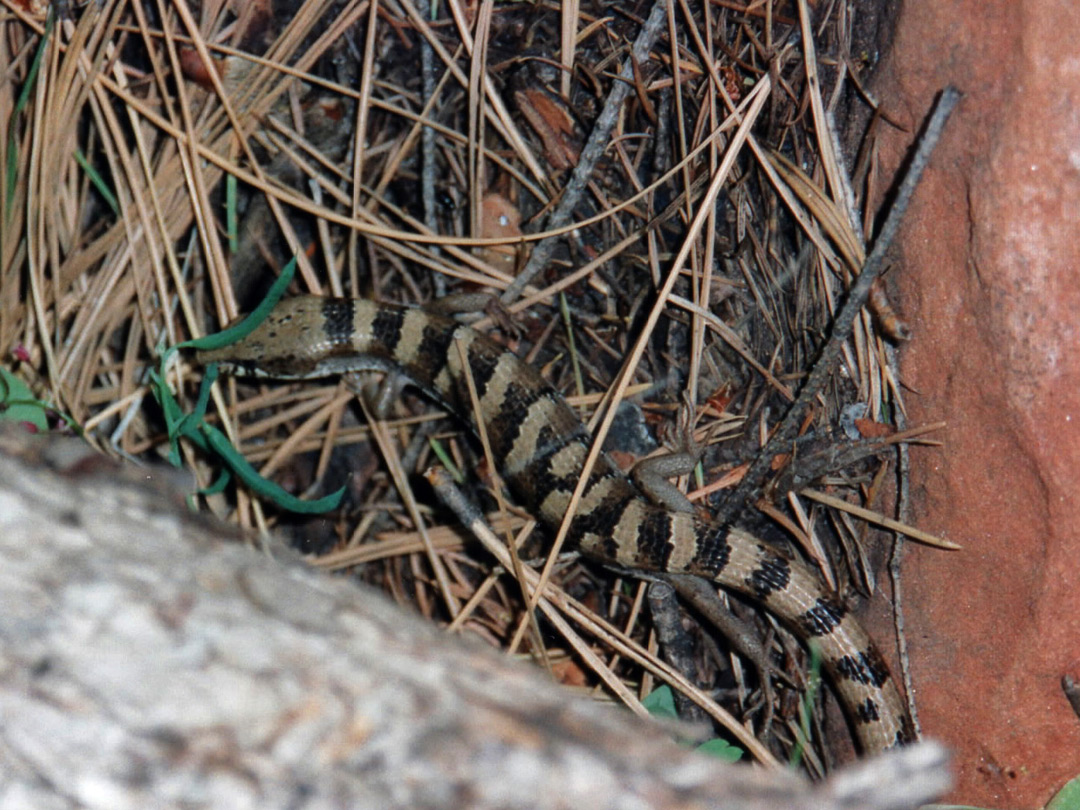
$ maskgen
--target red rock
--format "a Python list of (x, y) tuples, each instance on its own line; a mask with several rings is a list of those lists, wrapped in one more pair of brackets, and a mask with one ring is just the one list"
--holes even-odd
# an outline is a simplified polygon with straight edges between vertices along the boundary
[[(912, 669), (924, 732), (955, 748), (958, 783), (950, 801), (989, 807), (1041, 807), (1066, 780), (1080, 773), (1080, 722), (1062, 693), (1060, 678), (1080, 665), (1080, 121), (1080, 5), (1073, 0), (906, 0), (891, 54), (875, 85), (887, 112), (915, 132), (940, 87), (951, 82), (965, 93), (910, 209), (901, 236), (900, 302), (915, 335), (903, 353), (902, 372), (912, 424), (947, 419), (946, 447), (912, 449), (917, 525), (965, 546), (953, 554), (910, 545), (904, 568), (905, 603)], [(884, 137), (881, 170), (891, 177), (911, 142), (911, 134), (891, 130)]]

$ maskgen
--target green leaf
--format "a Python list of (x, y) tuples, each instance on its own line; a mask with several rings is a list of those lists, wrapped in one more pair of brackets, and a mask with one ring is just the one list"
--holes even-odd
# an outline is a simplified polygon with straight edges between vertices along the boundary
[(227, 470), (223, 470), (216, 480), (207, 487), (199, 491), (200, 495), (208, 496), (220, 494), (231, 480), (233, 475)]
[(670, 687), (663, 684), (643, 699), (642, 704), (653, 717), (664, 719), (678, 719), (678, 714), (675, 705), (674, 696)]
[(261, 476), (255, 469), (231, 444), (226, 436), (212, 425), (201, 423), (199, 428), (211, 449), (220, 456), (233, 473), (257, 495), (269, 499), (281, 508), (300, 514), (318, 514), (338, 508), (345, 492), (345, 487), (323, 498), (311, 501), (302, 500), (292, 495), (275, 483)]
[(743, 749), (720, 738), (715, 738), (704, 743), (697, 747), (697, 751), (722, 760), (728, 762), (733, 763), (739, 761), (744, 753)]
[(585, 390), (576, 343), (574, 337), (573, 323), (567, 300), (564, 293), (559, 293), (560, 313), (563, 319), (566, 329), (569, 352), (575, 384), (575, 389), (578, 395), (583, 395)]
[(792, 750), (789, 765), (793, 770), (798, 768), (806, 747), (812, 738), (812, 730), (811, 719), (813, 715), (814, 707), (821, 684), (822, 655), (818, 645), (812, 642), (808, 646), (810, 655), (809, 666), (809, 675), (806, 692), (803, 696), (799, 706), (800, 730), (796, 743)]
[(182, 462), (179, 447), (179, 439), (183, 436), (192, 441), (197, 447), (205, 452), (210, 451), (205, 439), (197, 430), (190, 430), (191, 426), (165, 380), (166, 352), (162, 357), (160, 370), (150, 370), (150, 391), (162, 409), (170, 448), (168, 460), (173, 467), (180, 467)]
[(243, 339), (256, 329), (266, 318), (285, 292), (294, 275), (297, 261), (295, 255), (282, 271), (265, 298), (254, 311), (237, 324), (220, 332), (197, 339), (178, 344), (174, 349), (182, 349), (211, 350), (226, 347)]
[(235, 175), (226, 173), (226, 231), (228, 239), (229, 253), (235, 254), (238, 248), (237, 181)]
[(76, 161), (83, 169), (87, 174), (92, 184), (117, 216), (121, 213), (118, 201), (105, 179), (101, 175), (90, 163), (80, 150), (76, 149), (74, 155)]
[(1080, 810), (1080, 775), (1066, 784), (1050, 801), (1046, 806), (1045, 810)]
[[(678, 720), (673, 690), (668, 685), (661, 685), (642, 700), (642, 704), (653, 717), (666, 720)], [(714, 757), (730, 762), (737, 762), (744, 753), (742, 749), (722, 739), (716, 738), (701, 744), (695, 750)]]
[(40, 432), (48, 432), (50, 428), (46, 412), (49, 408), (48, 404), (34, 398), (28, 386), (19, 378), (5, 368), (0, 368), (0, 420), (27, 423)]
[(26, 78), (9, 118), (8, 139), (8, 186), (5, 190), (7, 207), (10, 212), (19, 176), (17, 171), (19, 158), (17, 120), (29, 103), (30, 96), (35, 86), (40, 67), (55, 25), (55, 14), (54, 7), (50, 5), (46, 20), (44, 33), (40, 40)]
[(163, 412), (170, 445), (169, 461), (175, 466), (180, 466), (179, 439), (186, 438), (200, 450), (218, 455), (227, 469), (203, 494), (214, 494), (222, 490), (233, 474), (259, 496), (269, 500), (282, 509), (303, 514), (317, 514), (338, 508), (345, 492), (345, 487), (321, 499), (306, 501), (293, 496), (275, 483), (261, 476), (220, 430), (204, 421), (212, 386), (218, 375), (218, 364), (211, 364), (205, 370), (196, 403), (191, 413), (185, 414), (167, 384), (165, 370), (173, 352), (180, 348), (212, 349), (226, 346), (245, 337), (264, 320), (284, 292), (294, 274), (296, 261), (295, 257), (286, 267), (266, 298), (252, 314), (237, 326), (207, 337), (182, 343), (161, 353), (160, 369), (151, 371), (151, 389)]
[(429, 437), (429, 445), (441, 464), (450, 474), (454, 481), (458, 484), (463, 484), (465, 481), (465, 477), (458, 467), (457, 467), (449, 453), (445, 448), (442, 443), (433, 437)]

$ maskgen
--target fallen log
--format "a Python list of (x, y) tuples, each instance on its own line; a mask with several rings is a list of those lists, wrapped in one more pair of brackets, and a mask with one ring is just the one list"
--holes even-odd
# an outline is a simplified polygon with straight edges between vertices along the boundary
[(0, 807), (69, 808), (349, 808), (473, 810), (492, 808), (667, 808), (900, 810), (917, 806), (948, 789), (944, 749), (927, 743), (854, 765), (816, 786), (789, 773), (726, 765), (678, 747), (659, 729), (628, 714), (571, 697), (537, 673), (477, 644), (447, 636), (372, 590), (310, 569), (281, 546), (270, 555), (247, 548), (235, 530), (187, 511), (182, 496), (188, 489), (171, 471), (114, 465), (77, 440), (40, 437), (5, 429), (0, 438)]

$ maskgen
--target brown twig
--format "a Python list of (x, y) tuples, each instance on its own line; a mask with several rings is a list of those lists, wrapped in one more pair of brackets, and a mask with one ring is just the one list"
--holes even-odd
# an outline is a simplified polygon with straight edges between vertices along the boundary
[(764, 477), (776, 455), (787, 451), (803, 420), (834, 370), (845, 342), (850, 338), (857, 317), (866, 302), (873, 284), (884, 268), (885, 255), (891, 246), (908, 205), (953, 109), (960, 98), (960, 92), (950, 86), (943, 90), (924, 131), (916, 151), (900, 185), (890, 211), (861, 272), (850, 289), (845, 302), (837, 314), (829, 337), (799, 395), (770, 439), (756, 457), (742, 481), (728, 496), (717, 512), (716, 519), (722, 523), (730, 523), (760, 495)]

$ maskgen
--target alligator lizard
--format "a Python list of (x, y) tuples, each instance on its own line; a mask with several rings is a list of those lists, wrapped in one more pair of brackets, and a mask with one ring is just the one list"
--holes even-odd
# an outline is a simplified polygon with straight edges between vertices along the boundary
[[(450, 318), (422, 310), (361, 300), (302, 296), (281, 301), (250, 336), (226, 348), (198, 353), (202, 363), (216, 362), (236, 373), (278, 379), (311, 379), (355, 371), (378, 370), (400, 372), (474, 428), (474, 416), (461, 362), (465, 356), (479, 397), (480, 411), (494, 458), (502, 460), (501, 473), (521, 499), (549, 528), (560, 526), (592, 442), (589, 433), (561, 396), (533, 369), (493, 341)], [(653, 504), (603, 455), (591, 473), (567, 541), (590, 558), (631, 569), (697, 575), (756, 600), (804, 639), (816, 642), (865, 754), (877, 752), (913, 740), (912, 724), (881, 655), (838, 596), (827, 591), (808, 567), (742, 530), (711, 523)]]

